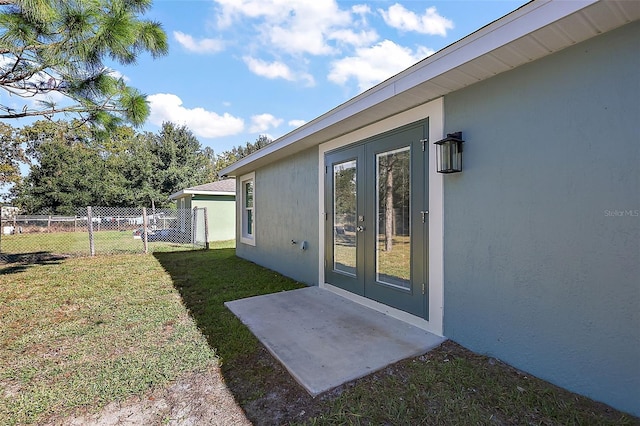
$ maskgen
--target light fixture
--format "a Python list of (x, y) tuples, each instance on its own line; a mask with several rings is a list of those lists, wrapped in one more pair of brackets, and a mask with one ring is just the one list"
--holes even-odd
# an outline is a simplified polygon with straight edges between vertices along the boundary
[(439, 141), (433, 142), (436, 146), (437, 172), (447, 174), (461, 172), (462, 170), (462, 156), (464, 139), (462, 141), (462, 132), (457, 132), (448, 134), (447, 137)]

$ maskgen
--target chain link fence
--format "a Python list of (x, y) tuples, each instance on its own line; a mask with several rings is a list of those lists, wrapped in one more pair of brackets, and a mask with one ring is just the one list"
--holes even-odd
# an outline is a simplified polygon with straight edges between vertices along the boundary
[(36, 215), (24, 215), (14, 214), (3, 216), (0, 225), (0, 262), (19, 255), (25, 256), (41, 254), (49, 254), (73, 256), (88, 256), (131, 253), (146, 253), (160, 251), (192, 250), (198, 248), (208, 248), (207, 208), (183, 209), (164, 209), (97, 207), (87, 207), (78, 210), (74, 216), (66, 216), (42, 214)]

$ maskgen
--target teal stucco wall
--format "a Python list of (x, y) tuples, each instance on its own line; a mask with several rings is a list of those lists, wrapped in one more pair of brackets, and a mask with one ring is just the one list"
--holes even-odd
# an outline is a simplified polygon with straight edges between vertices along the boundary
[(444, 320), (445, 336), (475, 351), (490, 354), (532, 374), (636, 415), (640, 413), (640, 76), (640, 22), (636, 22), (445, 97), (445, 131), (463, 131), (465, 144), (463, 173), (444, 177), (445, 247)]
[[(309, 285), (318, 285), (318, 259), (319, 253), (318, 234), (319, 218), (318, 195), (318, 148), (314, 147), (255, 171), (255, 246), (241, 243), (238, 234), (236, 251), (239, 256), (281, 273), (284, 275)], [(301, 250), (302, 241), (307, 241), (307, 250)], [(293, 239), (298, 244), (290, 244)]]

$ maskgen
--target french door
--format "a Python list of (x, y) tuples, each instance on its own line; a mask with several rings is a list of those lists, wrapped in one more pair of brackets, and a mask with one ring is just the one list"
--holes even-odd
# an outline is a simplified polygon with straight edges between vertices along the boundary
[(329, 152), (325, 156), (325, 282), (428, 320), (427, 288), (428, 194), (428, 174), (427, 151), (425, 147), (428, 123), (422, 122), (352, 145)]

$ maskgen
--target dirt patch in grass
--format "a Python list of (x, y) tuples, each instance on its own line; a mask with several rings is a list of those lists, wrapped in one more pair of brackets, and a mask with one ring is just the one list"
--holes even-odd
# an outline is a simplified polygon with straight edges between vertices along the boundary
[(48, 419), (44, 424), (54, 426), (78, 426), (93, 425), (97, 426), (120, 425), (207, 425), (234, 426), (251, 425), (241, 408), (236, 404), (234, 398), (225, 385), (218, 367), (212, 366), (204, 372), (195, 372), (184, 375), (168, 386), (155, 389), (141, 396), (131, 397), (124, 401), (110, 403), (98, 413), (89, 413), (80, 411), (71, 416), (63, 418), (57, 417)]

